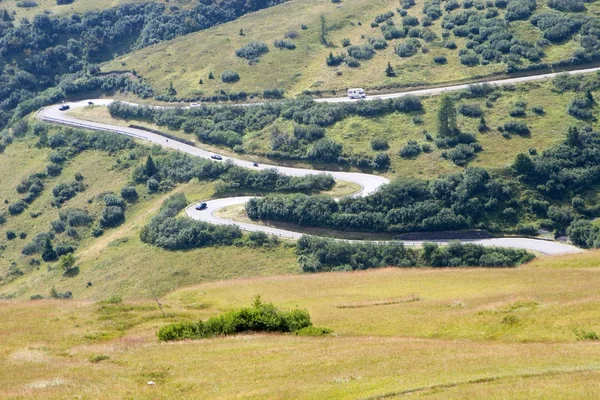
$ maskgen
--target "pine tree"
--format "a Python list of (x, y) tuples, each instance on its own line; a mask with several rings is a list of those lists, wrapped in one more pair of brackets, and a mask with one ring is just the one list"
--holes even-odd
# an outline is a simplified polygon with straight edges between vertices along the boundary
[(447, 95), (441, 97), (437, 118), (438, 116), (438, 136), (443, 137), (454, 136), (458, 132), (457, 128), (456, 119), (456, 111), (453, 100)]
[(591, 90), (588, 89), (586, 92), (586, 96), (591, 103), (593, 104), (595, 101), (592, 93)]
[(145, 166), (145, 174), (148, 178), (152, 177), (156, 174), (157, 170), (156, 166), (151, 156), (148, 156)]
[(46, 238), (46, 240), (42, 254), (42, 259), (47, 262), (53, 261), (57, 259), (57, 254), (55, 251), (49, 238)]
[(320, 34), (320, 38), (321, 44), (326, 45), (328, 44), (326, 34), (326, 20), (324, 15), (322, 13), (320, 16), (320, 29), (321, 27)]
[(170, 84), (168, 89), (168, 93), (170, 96), (174, 96), (178, 93), (177, 92), (174, 87), (172, 81), (170, 81)]
[(481, 116), (478, 128), (479, 132), (484, 132), (488, 130), (487, 124), (485, 119), (484, 116)]
[(390, 62), (388, 62), (385, 72), (387, 77), (394, 77), (396, 75), (394, 70)]
[(210, 79), (215, 79), (212, 71), (210, 71), (208, 77)]
[(240, 29), (239, 34), (239, 36), (245, 36), (245, 34), (243, 30), (244, 29)]

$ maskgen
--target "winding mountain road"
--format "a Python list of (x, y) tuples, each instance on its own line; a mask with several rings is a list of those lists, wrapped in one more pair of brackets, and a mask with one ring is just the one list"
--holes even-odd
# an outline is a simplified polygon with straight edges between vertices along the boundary
[[(114, 132), (157, 144), (163, 147), (181, 151), (195, 156), (209, 159), (214, 153), (143, 130), (121, 126), (82, 120), (66, 114), (58, 109), (58, 104), (40, 109), (37, 115), (40, 119), (47, 122), (89, 129)], [(304, 176), (313, 174), (328, 173), (338, 180), (359, 184), (362, 189), (352, 196), (366, 196), (376, 191), (383, 185), (389, 183), (388, 179), (380, 176), (361, 173), (313, 170), (264, 164), (253, 166), (253, 162), (222, 155), (222, 162), (229, 162), (242, 167), (259, 170), (272, 168), (283, 174), (293, 176)], [(188, 206), (185, 211), (190, 218), (216, 224), (234, 224), (247, 231), (259, 231), (286, 238), (297, 239), (302, 233), (255, 224), (239, 222), (222, 218), (215, 213), (220, 209), (246, 203), (251, 197), (233, 197), (207, 201), (207, 208), (201, 211), (195, 210), (195, 204)], [(581, 252), (582, 250), (573, 246), (557, 242), (528, 238), (506, 237), (463, 241), (488, 246), (499, 246), (530, 250), (550, 255), (569, 254)], [(468, 85), (456, 85), (447, 87), (418, 90), (384, 95), (370, 96), (366, 100), (386, 99), (411, 95), (426, 96), (467, 89)], [(504, 85), (552, 78), (559, 73), (548, 74), (507, 79), (487, 82), (494, 85)], [(95, 99), (68, 103), (71, 109), (87, 106), (89, 101), (97, 105), (107, 105), (115, 101), (111, 99)], [(600, 67), (564, 72), (570, 74), (582, 74), (600, 71)], [(352, 101), (346, 98), (317, 99), (320, 102), (341, 102)], [(405, 245), (416, 246), (421, 245), (422, 241), (405, 241)], [(436, 241), (441, 244), (449, 241)]]

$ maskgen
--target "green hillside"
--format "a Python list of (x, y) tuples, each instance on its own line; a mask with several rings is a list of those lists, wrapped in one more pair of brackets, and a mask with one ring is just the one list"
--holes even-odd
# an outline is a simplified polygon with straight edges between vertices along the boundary
[[(321, 0), (295, 0), (244, 17), (232, 22), (132, 53), (103, 66), (103, 70), (122, 69), (123, 63), (149, 80), (159, 92), (165, 94), (172, 81), (179, 98), (210, 97), (222, 91), (233, 92), (261, 93), (266, 89), (281, 88), (291, 96), (305, 91), (342, 96), (348, 87), (365, 87), (371, 93), (405, 87), (438, 85), (482, 78), (505, 73), (509, 64), (511, 70), (526, 69), (533, 65), (569, 62), (580, 48), (578, 32), (544, 42), (544, 31), (531, 23), (540, 15), (554, 15), (555, 11), (540, 0), (531, 16), (505, 23), (506, 14), (512, 7), (504, 8), (506, 2), (467, 2), (448, 7), (449, 2), (440, 3), (438, 20), (426, 17), (423, 0), (405, 10), (395, 1), (368, 2), (360, 0), (345, 0), (337, 4)], [(509, 52), (507, 48), (487, 60), (481, 57), (473, 64), (460, 58), (463, 50), (472, 56), (473, 41), (465, 23), (470, 14), (498, 23), (498, 34), (520, 44)], [(268, 53), (250, 59), (236, 56), (236, 51), (251, 42), (261, 42), (268, 46)], [(348, 66), (349, 52), (353, 45), (370, 47), (366, 52), (355, 49), (360, 66)], [(224, 70), (235, 70), (241, 78), (235, 83), (222, 83), (219, 77)], [(408, 43), (416, 44), (413, 56), (398, 57), (397, 47)], [(327, 66), (326, 59), (331, 52), (334, 56), (345, 55), (347, 59), (338, 66)], [(287, 35), (295, 49), (275, 48), (274, 43)], [(390, 28), (402, 32), (402, 38), (385, 40)], [(595, 2), (586, 3), (587, 15), (592, 15), (597, 7)], [(412, 22), (400, 16), (398, 9), (417, 19)], [(388, 61), (396, 76), (385, 76)], [(322, 43), (322, 16), (324, 19), (326, 45)], [(490, 46), (490, 39), (480, 39), (484, 47)], [(575, 20), (584, 14), (567, 14)], [(352, 46), (342, 47), (345, 38)], [(377, 26), (371, 26), (379, 16)], [(449, 42), (455, 43), (456, 47), (450, 48)], [(565, 23), (562, 19), (551, 24)], [(211, 72), (216, 79), (208, 79)]]

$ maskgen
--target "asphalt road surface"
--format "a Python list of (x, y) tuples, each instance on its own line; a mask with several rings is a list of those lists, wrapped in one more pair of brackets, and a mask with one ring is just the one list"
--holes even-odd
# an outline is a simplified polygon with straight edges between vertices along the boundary
[[(109, 124), (86, 121), (67, 115), (58, 109), (58, 104), (41, 109), (38, 113), (39, 118), (48, 122), (96, 130), (110, 131), (129, 136), (145, 141), (207, 159), (216, 154), (143, 130)], [(222, 155), (222, 160), (217, 162), (229, 162), (247, 168), (259, 170), (264, 169), (275, 169), (280, 173), (292, 176), (302, 176), (325, 173), (332, 175), (335, 179), (351, 182), (358, 184), (362, 189), (352, 196), (365, 196), (375, 192), (383, 185), (389, 183), (389, 180), (381, 176), (360, 173), (316, 170), (286, 167), (264, 164), (254, 166), (253, 162), (234, 158)], [(237, 222), (217, 217), (214, 212), (224, 207), (245, 204), (250, 197), (233, 197), (208, 201), (206, 209), (199, 211), (195, 210), (195, 204), (189, 206), (186, 210), (187, 215), (194, 219), (209, 222), (215, 224), (234, 224), (247, 231), (259, 231), (278, 236), (293, 239), (299, 238), (302, 233), (254, 224)], [(565, 254), (581, 252), (582, 250), (573, 246), (557, 242), (527, 238), (509, 237), (462, 241), (487, 246), (498, 246), (525, 249), (551, 255)], [(441, 88), (425, 89), (406, 92), (368, 97), (367, 100), (380, 99), (385, 99), (410, 95), (433, 95), (466, 89), (469, 85), (457, 85)], [(547, 79), (558, 75), (558, 73), (547, 74), (507, 79), (487, 82), (491, 84), (500, 85)], [(109, 105), (113, 99), (93, 99), (68, 103), (71, 109), (87, 106), (91, 101), (96, 105)], [(566, 72), (570, 74), (592, 73), (600, 70), (600, 68), (591, 68)], [(318, 99), (322, 102), (339, 102), (352, 101), (346, 98)], [(407, 245), (415, 246), (423, 244), (419, 241), (403, 241)], [(436, 241), (441, 244), (448, 241)]]

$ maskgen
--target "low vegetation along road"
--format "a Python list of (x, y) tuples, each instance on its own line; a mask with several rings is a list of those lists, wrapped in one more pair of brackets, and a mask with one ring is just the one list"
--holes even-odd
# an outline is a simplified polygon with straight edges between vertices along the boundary
[[(58, 104), (41, 109), (38, 115), (44, 121), (89, 129), (110, 131), (158, 144), (164, 147), (181, 151), (198, 157), (209, 158), (215, 154), (156, 134), (138, 129), (115, 125), (86, 121), (67, 115), (58, 109)], [(216, 224), (234, 224), (247, 231), (261, 231), (265, 233), (287, 238), (298, 239), (303, 233), (254, 224), (239, 222), (223, 218), (217, 215), (216, 211), (225, 207), (245, 204), (251, 197), (233, 197), (208, 201), (205, 210), (195, 210), (195, 204), (189, 206), (186, 210), (187, 215), (194, 219)], [(486, 246), (498, 246), (524, 249), (552, 255), (575, 253), (583, 251), (576, 247), (556, 242), (529, 238), (509, 237), (474, 240), (468, 241)], [(389, 182), (385, 177), (360, 173), (342, 172), (326, 172), (336, 179), (360, 184), (361, 190), (352, 196), (365, 196), (374, 192), (383, 185)], [(324, 171), (295, 168), (264, 164), (256, 166), (250, 161), (242, 160), (226, 156), (222, 156), (221, 162), (231, 162), (240, 166), (252, 169), (263, 169), (274, 168), (283, 174), (295, 176), (324, 173)], [(469, 85), (458, 85), (442, 88), (428, 89), (370, 97), (383, 99), (402, 96), (410, 94), (417, 95), (434, 95), (451, 91), (464, 90)], [(515, 78), (488, 82), (499, 85), (546, 79), (558, 75), (554, 73), (542, 75)], [(90, 101), (97, 105), (109, 105), (114, 100), (108, 99), (93, 99), (68, 104), (71, 108), (86, 107)], [(600, 68), (592, 68), (583, 70), (569, 71), (570, 74), (592, 73), (600, 70)], [(350, 101), (341, 97), (340, 99), (322, 99), (319, 101), (337, 102)], [(405, 241), (405, 244), (417, 246), (423, 243), (419, 241)]]

